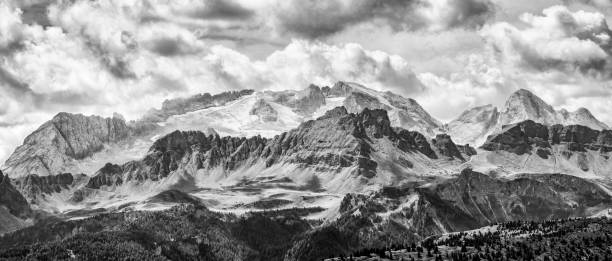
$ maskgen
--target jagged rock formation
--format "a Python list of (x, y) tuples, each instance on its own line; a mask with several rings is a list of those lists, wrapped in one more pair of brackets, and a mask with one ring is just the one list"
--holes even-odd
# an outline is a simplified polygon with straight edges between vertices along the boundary
[(356, 113), (361, 112), (364, 108), (375, 109), (382, 109), (389, 112), (389, 116), (393, 126), (415, 131), (422, 133), (428, 136), (432, 136), (442, 131), (442, 124), (425, 111), (415, 100), (403, 97), (391, 92), (377, 92), (366, 88), (358, 84), (342, 82), (338, 82), (331, 88), (325, 90), (324, 93), (328, 93), (328, 97), (346, 97), (343, 104), (349, 112)]
[(457, 119), (449, 123), (446, 127), (449, 134), (459, 142), (464, 143), (481, 144), (485, 142), (487, 136), (500, 131), (503, 126), (529, 120), (550, 126), (557, 124), (566, 125), (581, 125), (596, 130), (610, 129), (607, 125), (598, 120), (586, 108), (581, 108), (573, 112), (569, 112), (563, 109), (558, 111), (530, 91), (522, 89), (515, 92), (509, 97), (500, 111), (492, 105), (481, 106), (470, 109), (461, 114)]
[(264, 100), (260, 98), (255, 104), (251, 110), (249, 114), (258, 116), (261, 121), (266, 122), (273, 122), (278, 120), (278, 112), (268, 103)]
[[(451, 139), (452, 138), (448, 135), (444, 134), (439, 134), (432, 140), (433, 144), (441, 154), (447, 157), (452, 158), (456, 158), (465, 161), (465, 160), (461, 154), (460, 150), (458, 148)], [(470, 153), (473, 152), (468, 150), (467, 148), (466, 152)]]
[(12, 184), (8, 175), (4, 175), (0, 170), (0, 234), (16, 230), (26, 225), (24, 220), (32, 216), (32, 211), (27, 201)]
[[(107, 145), (124, 141), (125, 146), (116, 149), (132, 152), (132, 144), (149, 143), (150, 139), (159, 135), (164, 135), (176, 129), (190, 129), (201, 130), (212, 127), (220, 131), (222, 135), (241, 136), (250, 136), (259, 135), (269, 138), (296, 127), (302, 122), (321, 116), (326, 111), (342, 104), (352, 113), (360, 113), (364, 108), (389, 110), (388, 115), (392, 126), (423, 133), (428, 138), (441, 131), (441, 124), (430, 115), (415, 101), (387, 92), (378, 92), (354, 83), (338, 82), (332, 87), (320, 87), (312, 85), (302, 91), (256, 92), (249, 90), (222, 93), (215, 95), (203, 94), (181, 99), (166, 100), (159, 110), (153, 109), (139, 120), (126, 123), (124, 119), (118, 115), (108, 119), (93, 116), (89, 117), (64, 113), (59, 114), (25, 139), (24, 144), (13, 153), (4, 165), (4, 171), (13, 177), (25, 176), (31, 174), (42, 176), (69, 172), (74, 173), (85, 172), (89, 174), (101, 166), (88, 165), (86, 170), (82, 169), (82, 161), (99, 152)], [(134, 154), (144, 154), (147, 146), (140, 146)], [(215, 110), (206, 110), (214, 106)]]
[(13, 215), (20, 218), (27, 218), (31, 214), (31, 210), (26, 200), (12, 184), (10, 179), (8, 175), (4, 175), (0, 170), (0, 206), (3, 206)]
[[(329, 111), (318, 119), (305, 122), (295, 129), (277, 136), (273, 139), (268, 139), (257, 136), (249, 138), (221, 137), (214, 132), (209, 135), (195, 131), (175, 131), (156, 141), (145, 158), (140, 161), (131, 161), (121, 166), (108, 164), (97, 172), (95, 176), (89, 181), (88, 188), (96, 189), (105, 186), (120, 185), (129, 180), (159, 180), (178, 170), (183, 170), (193, 174), (200, 169), (209, 169), (220, 168), (226, 171), (231, 171), (240, 166), (249, 166), (258, 162), (264, 162), (266, 167), (278, 164), (290, 163), (306, 168), (314, 168), (318, 171), (338, 171), (344, 168), (354, 168), (356, 175), (371, 178), (376, 175), (378, 163), (372, 155), (377, 149), (395, 150), (399, 153), (419, 153), (432, 160), (444, 156), (462, 161), (468, 156), (463, 155), (448, 136), (439, 136), (435, 151), (425, 136), (419, 133), (392, 127), (386, 111), (365, 109), (359, 114), (350, 113), (342, 106)], [(405, 167), (412, 168), (411, 162), (404, 158)]]
[(521, 89), (512, 94), (508, 99), (505, 104), (500, 117), (500, 124), (505, 125), (519, 122), (527, 120), (532, 120), (547, 125), (561, 124), (564, 125), (582, 125), (596, 130), (609, 129), (607, 125), (599, 121), (585, 108), (581, 108), (574, 112), (569, 112), (565, 110), (556, 111), (553, 107), (531, 92), (527, 90)]
[(68, 189), (74, 184), (76, 180), (71, 173), (64, 173), (62, 174), (45, 176), (31, 175), (26, 176), (15, 180), (14, 182), (16, 187), (22, 194), (27, 199), (32, 202), (36, 201), (40, 197), (44, 197), (45, 194), (59, 193), (63, 190)]
[(612, 151), (612, 130), (602, 130), (604, 131), (593, 130), (587, 127), (578, 125), (572, 125), (568, 126), (558, 125), (547, 126), (530, 120), (504, 127), (501, 133), (494, 135), (488, 137), (487, 141), (481, 148), (491, 151), (502, 150), (520, 154), (529, 153), (537, 148), (537, 154), (544, 158), (551, 153), (550, 148), (555, 145), (564, 145), (569, 153), (574, 152), (584, 152), (587, 150), (598, 151), (604, 153)]
[(121, 166), (115, 164), (107, 163), (104, 167), (94, 174), (94, 176), (90, 178), (86, 186), (88, 188), (94, 189), (98, 189), (103, 186), (122, 185), (123, 181), (121, 176), (123, 169)]
[(447, 133), (457, 141), (473, 144), (482, 144), (487, 135), (494, 131), (497, 126), (500, 114), (495, 106), (491, 105), (485, 105), (466, 110), (456, 119), (447, 124), (445, 127), (448, 131)]
[(120, 185), (128, 181), (158, 180), (167, 177), (171, 172), (181, 168), (194, 171), (198, 169), (210, 169), (218, 167), (229, 170), (260, 154), (267, 140), (258, 136), (250, 138), (220, 137), (215, 134), (208, 135), (195, 131), (175, 131), (156, 141), (152, 146), (147, 156), (142, 161), (130, 161), (120, 166), (108, 163), (91, 178), (86, 186), (87, 188), (98, 189), (103, 186), (109, 186)]
[(86, 158), (103, 149), (105, 144), (118, 142), (127, 139), (130, 134), (130, 130), (123, 119), (118, 117), (104, 118), (97, 116), (86, 116), (79, 114), (59, 113), (52, 120), (48, 121), (27, 137), (22, 145), (18, 147), (5, 163), (7, 173), (13, 177), (17, 177), (32, 174), (43, 176), (58, 174), (62, 172), (63, 167), (72, 161)]
[(322, 106), (326, 104), (325, 97), (320, 87), (312, 84), (305, 89), (301, 91), (297, 92), (283, 92), (273, 93), (274, 99), (273, 101), (291, 108), (296, 112), (302, 115), (310, 115)]

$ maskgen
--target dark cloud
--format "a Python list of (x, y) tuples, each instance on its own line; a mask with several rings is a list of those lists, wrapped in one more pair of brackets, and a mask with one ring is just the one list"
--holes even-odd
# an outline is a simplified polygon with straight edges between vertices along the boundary
[(22, 82), (4, 68), (0, 67), (0, 85), (7, 87), (3, 88), (6, 94), (10, 94), (11, 96), (28, 95), (33, 93), (31, 89), (26, 84)]
[(255, 13), (251, 10), (247, 9), (240, 5), (236, 3), (229, 0), (208, 0), (203, 7), (196, 8), (186, 13), (190, 16), (194, 18), (207, 20), (209, 19), (232, 20), (242, 20), (251, 18)]
[(186, 42), (182, 39), (178, 37), (162, 37), (164, 38), (155, 39), (151, 41), (147, 44), (148, 49), (160, 55), (165, 56), (171, 56), (192, 54), (197, 53), (199, 50), (195, 48), (189, 43)]
[[(428, 29), (439, 30), (456, 27), (466, 27), (473, 28), (481, 26), (494, 12), (494, 5), (488, 0), (477, 0), (449, 1), (446, 6), (440, 6), (427, 0), (353, 0), (349, 1), (333, 0), (328, 1), (308, 0), (288, 0), (280, 3), (280, 7), (276, 12), (280, 28), (285, 31), (309, 38), (324, 37), (342, 31), (348, 27), (359, 23), (375, 21), (384, 23), (396, 30), (411, 30)], [(432, 16), (425, 13), (435, 14)]]
[(24, 23), (29, 25), (36, 24), (40, 25), (44, 27), (51, 26), (51, 23), (48, 16), (48, 6), (52, 3), (48, 2), (42, 2), (44, 3), (39, 3), (29, 6), (22, 7), (22, 19)]

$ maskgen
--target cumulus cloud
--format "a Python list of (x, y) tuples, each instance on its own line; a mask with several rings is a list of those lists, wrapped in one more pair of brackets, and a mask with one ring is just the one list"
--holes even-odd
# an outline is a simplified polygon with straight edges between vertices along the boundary
[(0, 17), (3, 17), (0, 20), (0, 51), (8, 51), (8, 49), (13, 48), (20, 43), (23, 37), (24, 32), (24, 28), (23, 24), (21, 20), (21, 12), (19, 9), (11, 8), (8, 3), (2, 2), (0, 5)]
[(483, 28), (482, 35), (495, 49), (499, 54), (501, 59), (543, 72), (551, 70), (558, 70), (568, 72), (577, 72), (594, 77), (608, 78), (611, 76), (610, 55), (612, 45), (611, 40), (612, 33), (609, 29), (604, 15), (600, 13), (580, 11), (573, 12), (564, 6), (554, 6), (543, 10), (542, 15), (525, 14), (520, 17), (525, 26), (520, 27), (504, 22), (497, 23)]
[(267, 68), (265, 72), (273, 81), (277, 88), (286, 88), (290, 86), (304, 86), (311, 82), (324, 85), (340, 80), (354, 81), (363, 83), (375, 88), (381, 88), (385, 87), (404, 94), (410, 94), (420, 91), (423, 87), (404, 59), (396, 55), (392, 55), (379, 51), (367, 51), (357, 44), (346, 44), (338, 46), (326, 44), (319, 42), (312, 43), (307, 41), (294, 41), (283, 50), (278, 51), (269, 56), (263, 63), (258, 63), (259, 67)]
[(327, 1), (305, 0), (290, 0), (288, 1), (279, 1), (275, 14), (279, 28), (284, 31), (310, 38), (314, 38), (326, 36), (339, 32), (353, 25), (368, 22), (372, 22), (387, 25), (396, 30), (415, 30), (419, 29), (432, 30), (440, 30), (455, 27), (467, 27), (472, 28), (481, 26), (494, 12), (494, 5), (487, 0), (467, 0), (463, 1), (445, 0), (440, 1), (428, 0), (335, 0)]

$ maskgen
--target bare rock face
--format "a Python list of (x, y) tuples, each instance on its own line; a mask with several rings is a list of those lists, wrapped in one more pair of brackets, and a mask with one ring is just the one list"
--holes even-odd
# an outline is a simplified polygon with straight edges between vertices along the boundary
[(317, 110), (322, 106), (326, 104), (325, 96), (321, 88), (313, 84), (312, 84), (303, 90), (299, 91), (267, 92), (267, 93), (274, 96), (273, 101), (280, 104), (284, 105), (293, 109), (293, 111), (301, 115), (308, 116)]
[(130, 134), (130, 129), (121, 117), (105, 118), (97, 116), (86, 116), (79, 114), (60, 113), (51, 120), (45, 123), (34, 132), (27, 137), (22, 145), (18, 147), (5, 163), (7, 173), (13, 177), (18, 177), (32, 174), (43, 176), (61, 173), (63, 166), (71, 161), (86, 158), (103, 149), (105, 144), (118, 142), (127, 139)]
[(563, 126), (561, 125), (546, 126), (530, 120), (504, 127), (502, 132), (498, 134), (489, 136), (486, 143), (481, 147), (486, 150), (502, 150), (512, 152), (518, 154), (530, 153), (534, 148), (537, 148), (537, 153), (540, 157), (544, 157), (550, 154), (550, 148), (554, 145), (565, 145), (567, 148), (567, 153), (578, 152), (584, 152), (587, 150), (593, 150), (603, 152), (608, 152), (612, 151), (612, 130), (593, 130), (587, 127), (578, 125)]
[(31, 218), (33, 215), (32, 209), (24, 197), (12, 184), (9, 176), (5, 175), (0, 171), (0, 235), (9, 232), (14, 231), (27, 226), (27, 222), (24, 220)]
[(86, 187), (92, 189), (98, 189), (103, 186), (111, 186), (120, 185), (125, 182), (149, 180), (156, 181), (166, 177), (172, 172), (179, 169), (188, 169), (192, 170), (203, 169), (209, 169), (218, 167), (229, 170), (256, 158), (261, 154), (267, 140), (258, 136), (250, 138), (238, 137), (220, 137), (215, 133), (208, 135), (198, 131), (175, 131), (157, 140), (151, 147), (145, 159), (138, 161), (131, 161), (121, 165), (107, 164), (92, 177)]
[(255, 104), (251, 110), (249, 114), (258, 116), (261, 121), (266, 122), (273, 122), (278, 120), (278, 112), (268, 103), (264, 100), (263, 99), (259, 99)]
[[(316, 120), (307, 121), (295, 129), (281, 134), (272, 139), (267, 139), (257, 136), (249, 138), (239, 137), (220, 137), (214, 132), (207, 134), (197, 131), (175, 131), (157, 140), (152, 146), (143, 160), (129, 162), (121, 166), (108, 164), (96, 173), (87, 186), (94, 189), (104, 186), (119, 185), (130, 180), (159, 180), (178, 170), (184, 170), (193, 173), (200, 169), (208, 169), (219, 168), (230, 171), (240, 166), (248, 166), (257, 162), (263, 162), (268, 167), (273, 165), (286, 163), (297, 164), (305, 168), (313, 167), (321, 171), (337, 171), (343, 168), (354, 167), (356, 174), (368, 178), (374, 177), (377, 172), (378, 163), (372, 158), (373, 146), (392, 146), (388, 149), (414, 153), (421, 153), (432, 159), (438, 159), (436, 151), (432, 148), (426, 137), (418, 133), (401, 129), (393, 129), (386, 111), (378, 109), (374, 110), (366, 108), (360, 114), (349, 113), (345, 107), (337, 107)], [(462, 160), (464, 159), (450, 138), (438, 143), (455, 158)]]
[[(463, 171), (455, 181), (447, 183), (436, 188), (435, 192), (441, 199), (454, 202), (454, 204), (471, 216), (479, 220), (485, 225), (497, 222), (516, 220), (544, 220), (552, 218), (563, 218), (573, 216), (583, 216), (590, 207), (609, 205), (612, 201), (611, 197), (598, 186), (583, 179), (572, 176), (559, 174), (539, 175), (527, 175), (508, 181), (498, 180), (486, 175), (468, 170)], [(568, 195), (572, 200), (567, 200)]]
[(458, 148), (454, 143), (449, 135), (443, 134), (438, 134), (433, 141), (434, 146), (435, 146), (440, 153), (441, 154), (452, 159), (452, 158), (456, 158), (465, 161), (465, 160)]
[(431, 147), (430, 143), (429, 143), (427, 138), (422, 134), (418, 132), (401, 129), (397, 128), (396, 131), (403, 142), (398, 143), (400, 149), (404, 151), (416, 150), (427, 156), (432, 159), (437, 159), (438, 157), (435, 151)]
[(68, 173), (62, 173), (64, 174), (46, 176), (30, 175), (15, 180), (15, 185), (20, 192), (24, 195), (24, 197), (31, 201), (34, 201), (39, 198), (44, 196), (46, 194), (58, 193), (65, 189), (69, 189), (75, 182), (75, 179), (72, 174)]
[(505, 126), (522, 122), (529, 120), (548, 126), (559, 125), (569, 126), (570, 125), (578, 125), (587, 127), (594, 130), (602, 130), (611, 129), (607, 125), (594, 117), (589, 110), (582, 108), (572, 112), (568, 111), (564, 109), (556, 110), (549, 104), (528, 90), (522, 89), (515, 92), (509, 96), (504, 105), (500, 110), (491, 105), (480, 106), (467, 110), (456, 119), (446, 125), (447, 133), (453, 137), (455, 141), (463, 143), (470, 143), (483, 144), (486, 140), (487, 136), (499, 132)]
[(121, 175), (124, 169), (120, 166), (115, 164), (108, 163), (102, 168), (96, 172), (94, 176), (90, 178), (86, 186), (87, 188), (98, 189), (103, 186), (121, 185), (123, 182)]
[(364, 93), (360, 92), (351, 92), (346, 98), (343, 105), (347, 108), (348, 111), (354, 113), (358, 113), (362, 111), (367, 108), (372, 109), (377, 109), (390, 110), (390, 108), (382, 103), (374, 97)]
[(32, 213), (29, 205), (26, 200), (20, 192), (12, 185), (11, 180), (7, 175), (4, 175), (0, 170), (0, 205), (8, 209), (9, 213), (17, 217), (21, 218), (25, 218), (29, 217)]

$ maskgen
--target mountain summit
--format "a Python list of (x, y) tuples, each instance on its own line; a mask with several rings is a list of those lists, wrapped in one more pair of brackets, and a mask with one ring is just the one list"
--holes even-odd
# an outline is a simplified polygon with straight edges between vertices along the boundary
[(450, 122), (447, 126), (448, 131), (456, 141), (463, 143), (477, 144), (479, 145), (483, 143), (488, 135), (501, 131), (503, 126), (529, 120), (546, 125), (553, 125), (557, 124), (566, 125), (582, 125), (595, 130), (610, 129), (607, 125), (595, 118), (588, 109), (581, 108), (571, 113), (564, 109), (556, 110), (542, 99), (530, 91), (524, 89), (520, 89), (509, 96), (504, 105), (500, 110), (491, 105), (481, 106), (466, 110), (456, 119)]

